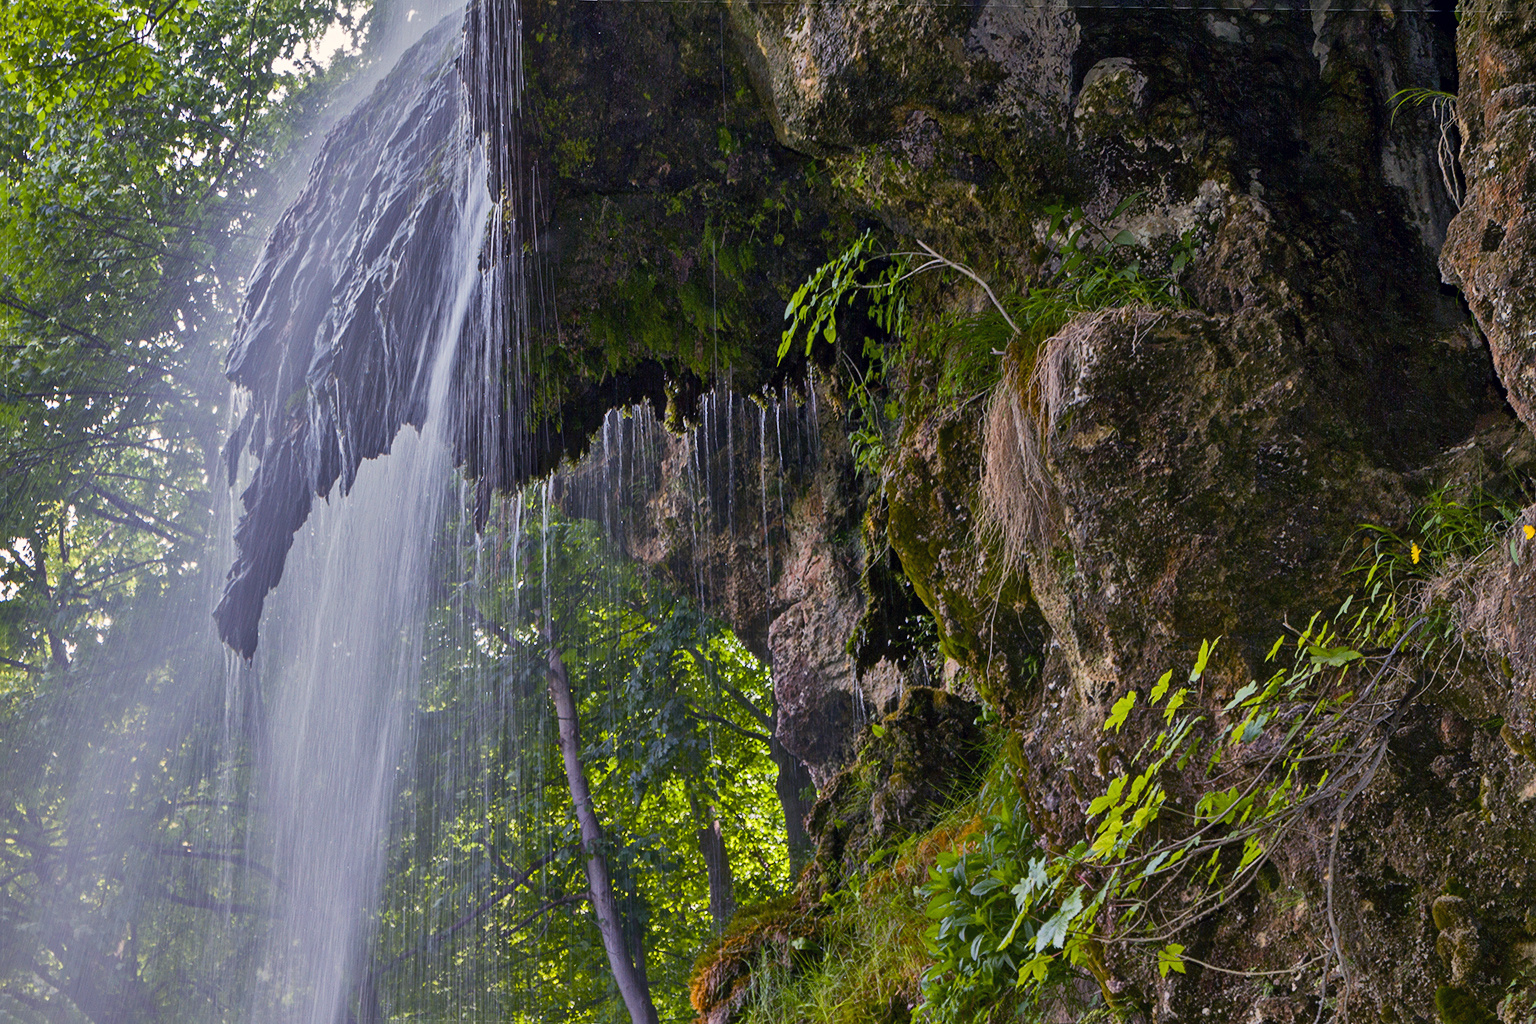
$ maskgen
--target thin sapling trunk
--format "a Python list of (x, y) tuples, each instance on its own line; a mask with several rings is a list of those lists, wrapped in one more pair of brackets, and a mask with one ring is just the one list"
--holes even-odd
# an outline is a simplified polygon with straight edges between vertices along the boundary
[(602, 835), (584, 769), (581, 763), (577, 714), (566, 671), (551, 634), (549, 638), (548, 673), (549, 691), (557, 712), (559, 744), (581, 836), (591, 900), (610, 967), (633, 1024), (658, 1024), (658, 1015), (651, 998), (648, 986), (636, 968), (625, 940), (623, 924), (617, 909), (609, 870), (602, 848)]

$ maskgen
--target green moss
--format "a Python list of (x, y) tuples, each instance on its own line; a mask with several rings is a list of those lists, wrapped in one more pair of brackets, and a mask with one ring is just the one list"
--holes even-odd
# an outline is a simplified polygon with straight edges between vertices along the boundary
[(819, 908), (804, 903), (793, 894), (744, 908), (734, 916), (721, 936), (701, 953), (695, 963), (690, 982), (690, 1003), (703, 1016), (723, 1006), (739, 1007), (749, 996), (755, 977), (773, 968), (790, 973), (799, 972), (814, 962), (818, 955)]
[(919, 979), (928, 962), (921, 935), (927, 923), (906, 876), (884, 871), (870, 877), (864, 886), (836, 904), (822, 924), (820, 957), (795, 965), (772, 960), (763, 961), (754, 974), (750, 990), (735, 1021), (752, 1024), (905, 1024), (919, 998)]
[(1498, 1024), (1498, 1018), (1491, 1012), (1482, 1006), (1473, 996), (1464, 989), (1450, 986), (1442, 986), (1436, 990), (1434, 1000), (1436, 1010), (1443, 1024)]

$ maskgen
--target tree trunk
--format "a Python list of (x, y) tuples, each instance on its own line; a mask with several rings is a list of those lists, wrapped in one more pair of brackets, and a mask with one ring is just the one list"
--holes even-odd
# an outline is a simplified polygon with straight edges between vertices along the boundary
[(564, 665), (551, 638), (548, 659), (548, 681), (550, 694), (557, 712), (559, 742), (581, 836), (583, 850), (587, 857), (586, 869), (591, 899), (610, 967), (633, 1024), (658, 1024), (658, 1016), (645, 981), (636, 969), (625, 940), (623, 924), (617, 909), (607, 863), (602, 851), (602, 834), (580, 757), (580, 747), (577, 715)]
[[(775, 788), (785, 817), (787, 846), (790, 862), (790, 881), (792, 887), (801, 870), (811, 859), (813, 848), (804, 823), (812, 803), (802, 795), (812, 787), (812, 780), (802, 761), (781, 744), (778, 738), (776, 702), (770, 713), (762, 711), (743, 693), (721, 678), (719, 686), (761, 726), (766, 734), (770, 757), (777, 769)], [(693, 655), (702, 664), (708, 664), (704, 656), (696, 647)]]
[(707, 870), (710, 912), (716, 934), (722, 933), (736, 909), (734, 897), (734, 880), (718, 817), (715, 808), (703, 805), (691, 796), (690, 801), (697, 825), (696, 839)]
[(800, 760), (780, 743), (775, 732), (770, 741), (769, 748), (770, 757), (777, 768), (775, 788), (785, 816), (787, 842), (790, 864), (792, 885), (805, 865), (810, 861), (813, 851), (809, 835), (805, 827), (805, 819), (810, 809), (810, 803), (803, 794), (813, 785), (810, 775)]

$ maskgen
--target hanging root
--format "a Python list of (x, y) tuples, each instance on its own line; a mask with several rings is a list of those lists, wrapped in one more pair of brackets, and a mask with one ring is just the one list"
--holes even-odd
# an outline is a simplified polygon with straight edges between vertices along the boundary
[(1153, 314), (1144, 310), (1125, 311), (1107, 310), (1076, 318), (1021, 359), (1009, 352), (1002, 379), (994, 389), (986, 411), (981, 486), (982, 527), (999, 541), (1006, 571), (1022, 571), (1029, 550), (1043, 551), (1053, 546), (1065, 524), (1062, 495), (1047, 465), (1046, 444), (1051, 429), (1066, 407), (1069, 389), (1078, 369), (1089, 357), (1090, 339), (1106, 318), (1125, 314), (1140, 320)]
[(1006, 570), (1015, 573), (1023, 568), (1028, 550), (1048, 537), (1060, 520), (1059, 498), (1043, 461), (1041, 431), (1029, 396), (1007, 376), (994, 390), (986, 415), (981, 492), (983, 526), (999, 540)]

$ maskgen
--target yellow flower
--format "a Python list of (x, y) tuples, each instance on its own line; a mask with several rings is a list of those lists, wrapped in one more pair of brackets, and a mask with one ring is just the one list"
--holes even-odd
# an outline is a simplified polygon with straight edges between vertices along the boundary
[(1421, 549), (1417, 543), (1413, 543), (1411, 546), (1411, 559), (1414, 564), (1416, 564), (1420, 561)]
[(1529, 540), (1536, 537), (1536, 526), (1526, 524), (1523, 528), (1524, 535), (1527, 540)]

